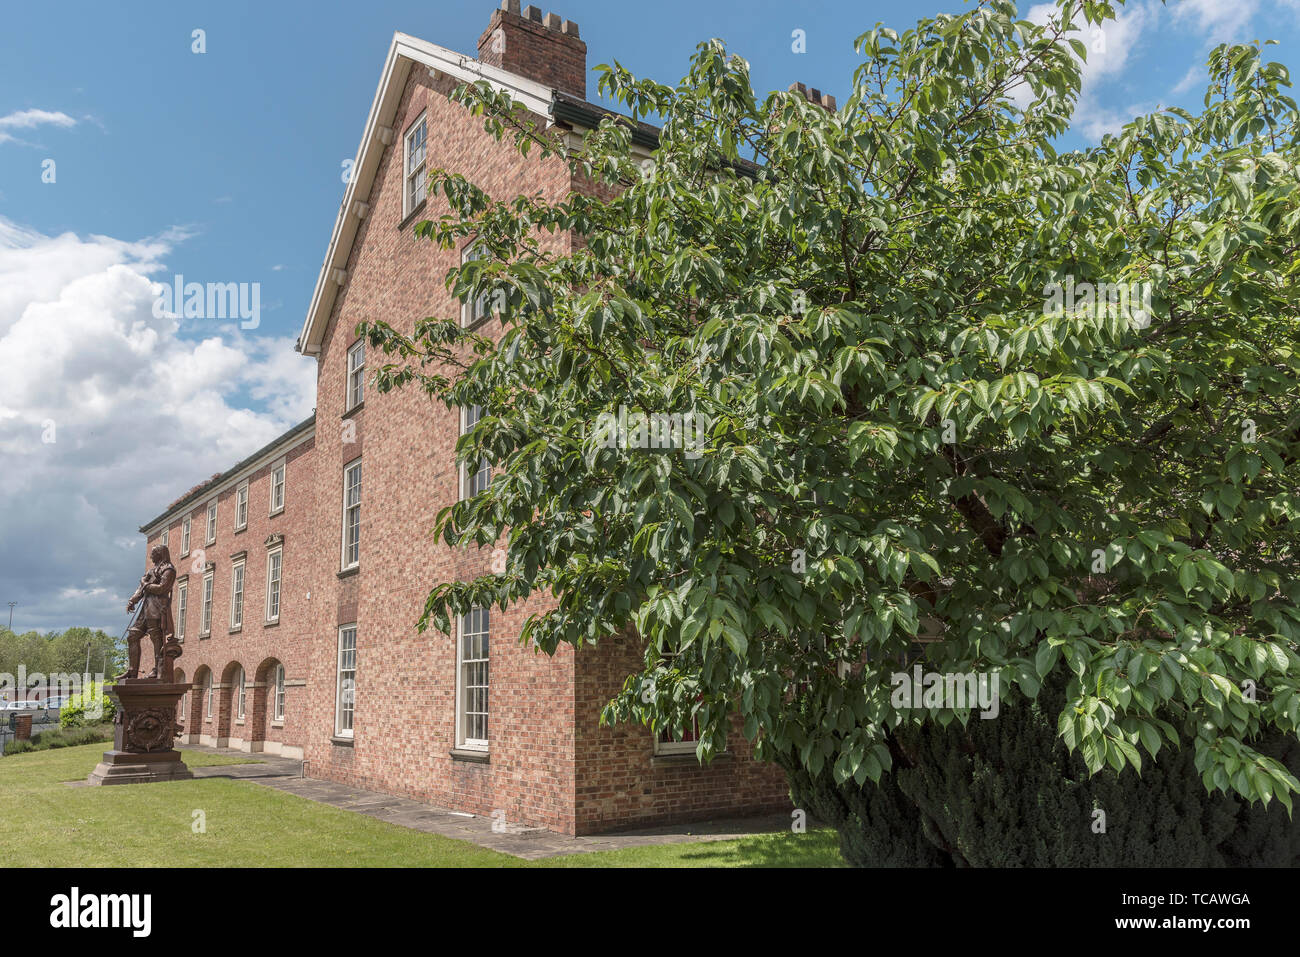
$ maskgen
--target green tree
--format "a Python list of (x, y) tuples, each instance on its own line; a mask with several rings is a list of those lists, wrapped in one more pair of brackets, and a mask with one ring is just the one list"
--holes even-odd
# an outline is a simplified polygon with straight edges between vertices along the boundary
[[(908, 740), (970, 725), (970, 708), (898, 704), (891, 676), (918, 655), (917, 635), (929, 632), (923, 667), (947, 675), (998, 673), (1004, 714), (1025, 716), (1047, 680), (1063, 684), (1034, 760), (1083, 779), (1130, 778), (1176, 749), (1209, 793), (1289, 808), (1300, 783), (1279, 758), (1300, 725), (1300, 482), (1300, 331), (1294, 291), (1300, 217), (1296, 112), (1286, 70), (1253, 46), (1219, 46), (1210, 55), (1203, 111), (1167, 109), (1138, 118), (1091, 149), (1059, 151), (1079, 89), (1080, 29), (1114, 16), (1110, 4), (1068, 0), (1046, 28), (1022, 20), (1007, 1), (863, 35), (851, 94), (834, 113), (792, 92), (755, 96), (746, 63), (716, 40), (699, 46), (687, 77), (671, 87), (602, 66), (601, 91), (662, 128), (651, 162), (637, 155), (630, 125), (610, 118), (568, 160), (589, 188), (559, 199), (492, 196), (457, 174), (433, 170), (429, 185), (449, 211), (416, 231), (448, 249), (474, 235), (488, 254), (448, 273), (454, 295), (506, 303), (505, 332), (494, 342), (437, 316), (400, 330), (380, 321), (362, 328), (391, 358), (376, 374), (380, 391), (415, 384), (446, 404), (485, 409), (456, 452), (494, 468), (490, 487), (438, 515), (437, 530), (448, 545), (490, 547), (507, 534), (505, 572), (433, 586), (421, 624), (448, 632), (452, 613), (552, 592), (557, 607), (529, 619), (520, 638), (547, 652), (635, 629), (646, 643), (644, 669), (629, 676), (604, 718), (679, 730), (698, 720), (702, 761), (717, 752), (732, 720), (793, 778), (895, 804), (907, 860), (942, 859), (944, 814), (903, 781)], [(678, 452), (610, 446), (606, 417), (620, 408), (706, 420), (700, 447)], [(561, 145), (483, 84), (457, 93), (495, 135), (550, 156)], [(965, 734), (970, 748), (997, 749), (988, 729)], [(558, 252), (546, 236), (571, 231), (584, 239)], [(865, 818), (840, 814), (838, 824), (861, 833)], [(940, 749), (917, 749), (937, 775)]]

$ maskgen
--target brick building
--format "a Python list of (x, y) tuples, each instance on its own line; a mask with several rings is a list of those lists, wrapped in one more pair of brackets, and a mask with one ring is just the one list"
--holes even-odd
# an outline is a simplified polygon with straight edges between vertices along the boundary
[[(450, 411), (414, 388), (377, 396), (366, 381), (367, 356), (354, 331), (359, 321), (381, 317), (408, 333), (419, 317), (457, 314), (487, 334), (500, 334), (500, 322), (450, 298), (442, 277), (474, 248), (446, 251), (413, 236), (414, 223), (446, 213), (445, 199), (426, 197), (426, 172), (433, 166), (459, 172), (500, 198), (539, 191), (552, 201), (582, 187), (561, 159), (521, 158), (509, 143), (496, 143), (449, 94), (459, 83), (484, 79), (528, 109), (542, 123), (581, 136), (604, 112), (586, 101), (586, 48), (575, 23), (506, 0), (479, 37), (477, 60), (401, 33), (392, 42), (297, 348), (318, 363), (316, 414), (249, 458), (190, 492), (142, 529), (150, 546), (166, 535), (179, 575), (174, 612), (185, 643), (180, 669), (195, 687), (184, 706), (185, 741), (302, 756), (309, 775), (426, 800), (437, 805), (573, 833), (789, 806), (784, 779), (777, 769), (756, 762), (738, 729), (709, 768), (697, 764), (693, 742), (659, 740), (643, 727), (599, 728), (598, 713), (641, 659), (633, 639), (610, 638), (595, 649), (563, 648), (551, 658), (518, 643), (522, 621), (544, 607), (537, 598), (506, 611), (479, 611), (456, 622), (453, 635), (415, 630), (429, 588), (439, 581), (470, 579), (488, 570), (490, 553), (450, 549), (430, 536), (437, 512), (491, 478), (456, 466), (453, 446), (476, 410)], [(546, 240), (563, 253), (574, 238), (558, 234)], [(644, 127), (636, 138), (642, 148), (653, 147), (653, 131)]]

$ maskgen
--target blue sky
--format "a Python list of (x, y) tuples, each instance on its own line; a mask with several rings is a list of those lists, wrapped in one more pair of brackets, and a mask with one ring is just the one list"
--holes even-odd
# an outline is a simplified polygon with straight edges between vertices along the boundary
[[(133, 587), (144, 549), (136, 528), (187, 487), (241, 458), (311, 411), (314, 363), (292, 353), (343, 192), (342, 163), (353, 156), (393, 32), (400, 30), (471, 55), (494, 6), (490, 1), (372, 0), (366, 3), (136, 2), (121, 6), (101, 2), (6, 3), (0, 9), (0, 364), (26, 376), (0, 378), (0, 452), (19, 476), (0, 508), (0, 603), (16, 599), (15, 627), (48, 629), (80, 624), (117, 628), (119, 600)], [(854, 66), (853, 39), (879, 20), (901, 31), (923, 16), (964, 10), (964, 4), (723, 0), (637, 4), (560, 0), (557, 12), (580, 23), (590, 66), (617, 58), (637, 74), (675, 81), (698, 41), (717, 35), (750, 61), (760, 90), (804, 82), (845, 98)], [(1219, 40), (1277, 39), (1269, 58), (1296, 65), (1300, 0), (1144, 0), (1123, 7), (1121, 20), (1086, 40), (1091, 51), (1076, 128), (1063, 145), (1082, 145), (1134, 114), (1165, 103), (1196, 107), (1207, 51)], [(147, 317), (148, 280), (167, 282), (178, 272), (189, 280), (260, 283), (261, 324), (246, 330), (207, 319), (160, 325)], [(203, 29), (206, 53), (191, 52), (195, 29)], [(795, 29), (806, 35), (806, 53), (791, 49)], [(46, 160), (54, 160), (55, 182), (41, 182)], [(160, 475), (149, 462), (160, 455), (167, 462)], [(1037, 20), (1045, 7), (1021, 9)]]

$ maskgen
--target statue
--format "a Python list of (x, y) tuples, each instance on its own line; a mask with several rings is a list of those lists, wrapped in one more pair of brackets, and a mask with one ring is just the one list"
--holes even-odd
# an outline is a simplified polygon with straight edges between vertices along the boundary
[(143, 679), (171, 683), (174, 676), (174, 661), (181, 651), (174, 638), (174, 625), (171, 609), (171, 595), (176, 576), (175, 567), (171, 564), (168, 547), (158, 544), (151, 551), (152, 568), (141, 578), (139, 586), (127, 603), (126, 609), (129, 614), (143, 600), (142, 612), (126, 633), (128, 649), (128, 669), (118, 680), (139, 678), (142, 639), (147, 632), (153, 645), (154, 655), (154, 667)]
[[(176, 720), (177, 702), (193, 688), (189, 683), (175, 683), (174, 662), (183, 650), (175, 638), (170, 596), (177, 576), (166, 545), (157, 545), (149, 553), (153, 564), (126, 605), (128, 614), (143, 602), (142, 609), (127, 631), (128, 669), (106, 692), (116, 703), (114, 746), (87, 778), (91, 785), (101, 785), (189, 779), (193, 777), (175, 746), (175, 739), (185, 731)], [(154, 655), (153, 669), (143, 676), (139, 675), (143, 637), (147, 634), (152, 642)]]

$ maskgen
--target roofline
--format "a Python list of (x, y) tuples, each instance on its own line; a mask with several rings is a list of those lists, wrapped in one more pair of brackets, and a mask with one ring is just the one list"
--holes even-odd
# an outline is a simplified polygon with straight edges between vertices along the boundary
[(446, 74), (464, 82), (486, 81), (496, 90), (507, 93), (515, 101), (537, 115), (549, 116), (554, 90), (538, 82), (397, 31), (390, 46), (357, 152), (307, 314), (296, 345), (298, 351), (308, 355), (318, 354), (323, 333), (339, 287), (333, 280), (334, 269), (345, 270), (363, 211), (358, 209), (356, 215), (348, 215), (356, 203), (368, 201), (384, 148), (398, 136), (389, 126), (395, 115), (411, 66), (420, 65)]
[(660, 142), (660, 131), (658, 127), (642, 122), (633, 122), (631, 118), (556, 90), (553, 96), (550, 111), (555, 122), (588, 129), (596, 129), (604, 118), (612, 118), (631, 127), (631, 143), (651, 150), (658, 149)]
[(299, 423), (229, 469), (204, 483), (156, 517), (139, 528), (140, 533), (149, 535), (165, 521), (170, 525), (170, 519), (220, 491), (220, 487), (237, 478), (243, 478), (241, 473), (255, 471), (263, 460), (275, 457), (277, 453), (286, 452), (311, 436), (305, 434), (308, 430), (314, 435), (315, 413), (311, 417)]

